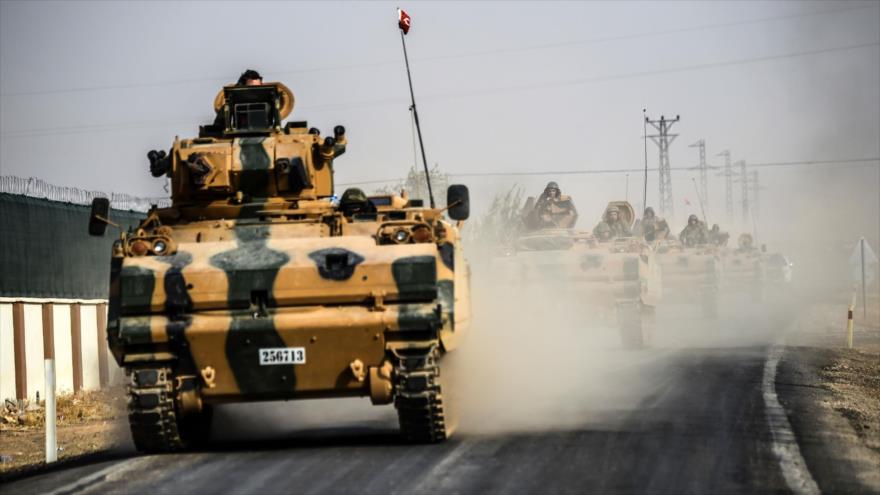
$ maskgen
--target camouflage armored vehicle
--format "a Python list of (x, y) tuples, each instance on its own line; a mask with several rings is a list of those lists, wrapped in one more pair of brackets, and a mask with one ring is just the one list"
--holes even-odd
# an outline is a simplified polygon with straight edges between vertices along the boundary
[[(497, 258), (493, 262), (501, 283), (532, 288), (544, 294), (563, 293), (574, 299), (576, 304), (602, 319), (616, 321), (623, 347), (638, 348), (648, 344), (650, 339), (650, 317), (662, 295), (659, 266), (651, 247), (640, 239), (629, 237), (601, 241), (591, 233), (568, 228), (546, 226), (546, 222), (538, 223), (534, 222), (535, 198), (529, 198), (523, 208), (523, 217), (526, 233), (518, 238), (505, 257)], [(631, 228), (634, 220), (633, 210), (629, 202), (613, 202), (608, 205), (616, 207), (621, 211), (621, 221)], [(569, 226), (575, 225), (570, 214), (563, 214)]]
[(723, 287), (725, 293), (736, 295), (746, 294), (754, 301), (759, 302), (764, 301), (766, 276), (766, 262), (763, 254), (754, 244), (752, 234), (744, 233), (738, 237), (738, 247), (724, 249), (720, 251), (725, 277)]
[(687, 304), (700, 304), (702, 317), (713, 318), (718, 314), (719, 297), (722, 281), (722, 265), (717, 246), (707, 244), (686, 248), (681, 241), (673, 239), (656, 240), (652, 245), (656, 253), (663, 279), (663, 301), (668, 303)]
[(765, 254), (765, 270), (767, 283), (778, 288), (787, 288), (791, 286), (793, 274), (793, 264), (784, 254), (777, 252)]
[[(368, 198), (358, 190), (347, 191), (338, 205), (334, 199), (334, 160), (346, 150), (345, 129), (336, 126), (333, 136), (323, 137), (304, 122), (283, 122), (295, 103), (291, 91), (280, 83), (225, 87), (215, 100), (220, 123), (201, 127), (198, 138), (175, 140), (170, 153), (150, 152), (152, 174), (171, 178), (172, 206), (152, 209), (136, 230), (123, 233), (113, 246), (107, 341), (114, 357), (129, 375), (129, 418), (136, 447), (145, 452), (185, 450), (207, 440), (213, 406), (220, 403), (277, 400), (369, 396), (373, 404), (395, 404), (403, 437), (416, 442), (443, 441), (451, 431), (439, 382), (441, 356), (456, 349), (469, 325), (468, 269), (462, 253), (459, 230), (470, 211), (466, 186), (449, 186), (447, 211), (423, 207), (421, 201), (394, 195)], [(94, 202), (90, 233), (100, 236), (107, 225), (107, 199)]]

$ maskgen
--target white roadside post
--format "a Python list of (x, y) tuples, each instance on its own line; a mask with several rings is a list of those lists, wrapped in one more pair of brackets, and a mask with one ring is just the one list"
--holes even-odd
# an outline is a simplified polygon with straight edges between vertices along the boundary
[(847, 327), (847, 348), (852, 350), (853, 346), (853, 312), (855, 307), (856, 301), (856, 291), (853, 291), (852, 301), (848, 308)]
[(56, 421), (55, 380), (55, 368), (53, 359), (45, 359), (45, 381), (46, 385), (45, 400), (45, 425), (46, 429), (45, 442), (45, 449), (46, 463), (51, 463), (57, 461)]
[(848, 313), (847, 342), (849, 348), (852, 348), (853, 318), (853, 313), (856, 303), (856, 296), (859, 285), (861, 287), (863, 314), (863, 318), (867, 319), (867, 286), (873, 283), (878, 258), (871, 248), (863, 236), (856, 244), (850, 257), (849, 262), (852, 272), (853, 281), (855, 285), (853, 296), (853, 300)]

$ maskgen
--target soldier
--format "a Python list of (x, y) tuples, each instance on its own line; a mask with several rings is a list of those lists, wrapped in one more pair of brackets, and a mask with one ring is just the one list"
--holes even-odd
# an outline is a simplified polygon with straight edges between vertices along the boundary
[(739, 236), (738, 241), (738, 248), (735, 250), (738, 252), (750, 252), (756, 249), (753, 244), (754, 240), (751, 234), (744, 233)]
[(562, 195), (557, 183), (552, 181), (547, 184), (544, 191), (535, 204), (535, 216), (538, 220), (540, 227), (545, 228), (569, 228), (573, 226), (577, 218), (577, 213), (572, 200), (569, 196)]
[(704, 244), (708, 241), (707, 230), (704, 225), (695, 214), (691, 214), (688, 219), (688, 225), (684, 228), (680, 234), (680, 241), (687, 247), (692, 247), (697, 245)]
[[(170, 152), (167, 153), (163, 150), (157, 151), (153, 150), (148, 153), (148, 159), (150, 163), (150, 172), (153, 177), (159, 177), (170, 174), (172, 163)], [(240, 76), (236, 84), (238, 86), (258, 86), (262, 85), (263, 80), (261, 75), (256, 71), (252, 69), (246, 69)], [(218, 111), (215, 116), (213, 126), (222, 128), (225, 124), (224, 118), (222, 112)]]
[(667, 222), (662, 218), (656, 216), (652, 207), (647, 207), (642, 218), (634, 229), (636, 235), (643, 236), (646, 241), (650, 242), (656, 240), (666, 239), (670, 233), (670, 229)]
[(729, 239), (729, 234), (725, 232), (720, 231), (720, 228), (718, 224), (714, 224), (708, 234), (708, 242), (717, 246), (726, 246)]
[(241, 74), (237, 82), (237, 86), (258, 86), (262, 85), (263, 78), (256, 70), (249, 69)]
[[(242, 73), (236, 83), (236, 86), (261, 86), (263, 82), (262, 76), (256, 71), (252, 69), (248, 69)], [(218, 111), (215, 116), (215, 119), (213, 125), (216, 127), (223, 127), (225, 124), (224, 118), (222, 111)]]
[(345, 216), (350, 218), (355, 214), (367, 213), (376, 213), (375, 207), (364, 192), (359, 188), (347, 188), (340, 199), (339, 208)]
[(627, 237), (632, 235), (631, 230), (620, 220), (620, 210), (615, 206), (610, 206), (606, 211), (601, 222), (593, 229), (593, 234), (601, 241), (606, 241), (621, 237)]

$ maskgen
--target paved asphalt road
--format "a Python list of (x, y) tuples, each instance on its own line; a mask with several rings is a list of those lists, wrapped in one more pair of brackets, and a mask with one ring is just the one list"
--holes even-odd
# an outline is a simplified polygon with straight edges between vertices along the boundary
[[(179, 455), (137, 456), (130, 454), (16, 480), (3, 488), (4, 494), (47, 493), (269, 493), (586, 493), (640, 492), (671, 493), (789, 492), (772, 447), (774, 441), (766, 418), (762, 379), (770, 345), (745, 342), (742, 346), (722, 342), (715, 346), (667, 347), (628, 355), (633, 358), (624, 366), (611, 369), (601, 381), (642, 382), (645, 392), (629, 405), (624, 400), (603, 409), (600, 399), (581, 405), (584, 419), (554, 430), (531, 427), (517, 432), (480, 433), (472, 428), (439, 445), (411, 446), (397, 441), (392, 414), (373, 419), (276, 432), (259, 440), (228, 440), (215, 443), (209, 451)], [(750, 333), (771, 339), (785, 323), (784, 318), (762, 316), (736, 320), (726, 330), (734, 334)], [(542, 420), (551, 425), (555, 419), (545, 411)], [(220, 433), (231, 426), (219, 424)]]

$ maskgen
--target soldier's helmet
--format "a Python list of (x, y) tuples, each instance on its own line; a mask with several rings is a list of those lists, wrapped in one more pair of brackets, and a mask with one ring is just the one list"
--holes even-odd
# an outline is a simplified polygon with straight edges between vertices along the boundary
[(239, 86), (243, 86), (248, 85), (248, 81), (262, 81), (262, 77), (256, 70), (250, 69), (246, 69), (240, 76), (236, 84)]
[(714, 223), (711, 230), (714, 232), (716, 232), (720, 231), (720, 226), (716, 223), (715, 225)]
[(655, 213), (652, 207), (647, 207), (644, 212), (644, 218), (653, 218), (655, 217)]
[(619, 219), (620, 213), (620, 209), (616, 206), (612, 206), (607, 207), (605, 214), (605, 218), (606, 220), (610, 219), (612, 213), (618, 214), (617, 215)]
[(544, 193), (545, 195), (549, 195), (550, 193), (555, 191), (557, 194), (561, 194), (560, 188), (559, 188), (558, 184), (554, 181), (549, 181), (545, 187)]
[(698, 215), (692, 214), (688, 217), (688, 223), (689, 225), (693, 225), (697, 224), (699, 220), (697, 216)]
[(370, 209), (371, 204), (366, 194), (359, 188), (347, 188), (343, 194), (340, 200), (339, 206), (345, 215), (349, 215), (352, 213), (362, 211), (366, 211)]

